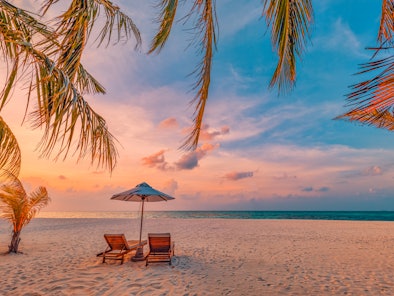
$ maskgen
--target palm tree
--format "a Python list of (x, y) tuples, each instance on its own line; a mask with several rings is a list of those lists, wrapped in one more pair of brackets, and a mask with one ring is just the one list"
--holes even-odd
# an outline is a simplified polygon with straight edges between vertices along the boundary
[(27, 225), (35, 215), (39, 212), (42, 207), (46, 206), (49, 202), (50, 198), (45, 187), (39, 187), (28, 195), (25, 191), (22, 184), (16, 176), (11, 173), (7, 173), (9, 181), (0, 187), (0, 206), (1, 212), (0, 217), (9, 221), (13, 226), (11, 242), (9, 246), (9, 253), (13, 252), (17, 254), (20, 240), (20, 235), (23, 227)]
[[(84, 49), (98, 18), (105, 14), (105, 21), (98, 33), (98, 46), (114, 41), (128, 40), (131, 35), (135, 37), (137, 49), (141, 42), (140, 34), (133, 21), (109, 0), (71, 0), (68, 10), (56, 19), (55, 28), (40, 21), (41, 17), (13, 5), (7, 1), (0, 0), (0, 51), (8, 70), (5, 85), (0, 94), (0, 114), (6, 104), (11, 98), (13, 88), (24, 82), (27, 89), (27, 96), (25, 112), (25, 119), (31, 121), (33, 128), (43, 129), (44, 133), (39, 145), (41, 156), (48, 157), (56, 152), (55, 159), (67, 157), (72, 150), (81, 158), (90, 155), (91, 163), (104, 167), (112, 172), (117, 162), (116, 140), (108, 130), (105, 120), (93, 110), (83, 96), (85, 94), (105, 94), (105, 88), (82, 66), (81, 59)], [(0, 168), (18, 174), (20, 167), (20, 149), (16, 138), (2, 117), (0, 119)], [(58, 0), (44, 0), (41, 11), (44, 16)]]

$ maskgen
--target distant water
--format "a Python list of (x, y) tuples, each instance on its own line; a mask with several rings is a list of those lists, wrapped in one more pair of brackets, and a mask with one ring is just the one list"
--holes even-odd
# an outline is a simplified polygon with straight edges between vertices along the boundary
[[(365, 221), (394, 221), (394, 211), (148, 211), (144, 213), (144, 217), (149, 218), (165, 218), (188, 219), (199, 219), (203, 218), (216, 219), (297, 219), (320, 220), (342, 220)], [(130, 218), (137, 218), (140, 216), (139, 212), (42, 212), (36, 217), (41, 218)]]

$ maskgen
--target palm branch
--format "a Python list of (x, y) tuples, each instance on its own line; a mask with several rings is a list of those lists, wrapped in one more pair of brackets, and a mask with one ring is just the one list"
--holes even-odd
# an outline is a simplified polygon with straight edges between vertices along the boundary
[(390, 56), (379, 60), (367, 63), (362, 65), (362, 70), (357, 74), (364, 74), (370, 72), (378, 72), (373, 78), (365, 80), (352, 86), (353, 91), (347, 96), (349, 111), (335, 118), (338, 119), (346, 119), (350, 121), (357, 121), (378, 127), (390, 130), (394, 130), (393, 112), (394, 102), (393, 91), (394, 93), (394, 56)]
[(382, 0), (382, 11), (380, 25), (377, 38), (380, 45), (378, 48), (373, 48), (374, 52), (371, 62), (361, 64), (361, 70), (356, 74), (365, 74), (376, 73), (371, 79), (367, 79), (350, 87), (354, 90), (347, 96), (349, 111), (335, 118), (336, 119), (343, 119), (351, 121), (356, 121), (373, 126), (390, 130), (394, 130), (394, 57), (393, 55), (378, 59), (379, 54), (384, 53), (393, 49), (393, 42), (392, 38), (394, 27), (393, 28), (394, 18), (394, 4), (392, 0)]
[(0, 187), (0, 201), (1, 217), (9, 221), (13, 226), (14, 232), (20, 231), (23, 227), (25, 218), (27, 214), (26, 211), (28, 203), (27, 200), (27, 195), (21, 183), (18, 178), (10, 173), (8, 173), (7, 180), (10, 180), (5, 184)]
[(3, 172), (6, 171), (11, 173), (14, 175), (19, 175), (20, 168), (21, 164), (21, 152), (17, 141), (14, 135), (11, 130), (0, 115), (0, 176), (4, 176)]
[[(27, 12), (12, 5), (5, 1), (0, 1), (0, 46), (9, 68), (8, 78), (1, 94), (0, 103), (0, 111), (6, 103), (17, 80), (30, 75), (27, 79), (31, 80), (28, 90), (26, 113), (32, 93), (35, 89), (37, 96), (37, 106), (29, 118), (33, 120), (34, 127), (45, 127), (44, 135), (40, 143), (41, 154), (48, 157), (53, 152), (55, 147), (59, 148), (56, 159), (62, 154), (66, 157), (71, 147), (71, 143), (76, 140), (76, 153), (79, 149), (79, 159), (90, 154), (92, 163), (105, 167), (112, 171), (116, 164), (117, 156), (114, 137), (110, 134), (103, 118), (94, 111), (83, 98), (82, 93), (105, 93), (105, 89), (80, 63), (83, 48), (97, 18), (100, 8), (104, 8), (107, 20), (99, 35), (100, 40), (99, 45), (107, 38), (109, 43), (112, 38), (111, 32), (116, 29), (118, 33), (116, 42), (120, 42), (122, 38), (129, 39), (132, 31), (139, 47), (141, 40), (138, 30), (130, 18), (125, 15), (109, 1), (101, 0), (91, 1), (73, 1), (69, 9), (59, 21), (59, 30), (55, 32), (37, 20)], [(45, 12), (57, 0), (49, 0), (44, 3), (43, 10)], [(80, 128), (79, 136), (76, 134)], [(60, 55), (56, 61), (59, 51)]]
[[(116, 39), (115, 43), (128, 40), (132, 33), (136, 40), (137, 49), (141, 43), (141, 37), (138, 29), (131, 18), (120, 11), (119, 7), (115, 6), (112, 2), (105, 0), (88, 0), (84, 1), (78, 0), (73, 0), (70, 5), (67, 11), (57, 18), (56, 31), (57, 37), (61, 40), (60, 49), (59, 58), (57, 62), (58, 67), (64, 70), (73, 82), (80, 69), (81, 60), (83, 51), (93, 29), (100, 14), (100, 9), (104, 9), (106, 19), (97, 37), (99, 47), (107, 39), (107, 46), (113, 38), (113, 31), (117, 31)], [(46, 0), (42, 9), (45, 14), (49, 7), (59, 0)], [(55, 49), (58, 53), (59, 49)]]
[[(194, 149), (197, 147), (205, 109), (206, 104), (208, 97), (212, 64), (213, 52), (216, 46), (216, 28), (217, 24), (215, 0), (195, 0), (191, 10), (186, 17), (188, 19), (193, 16), (197, 15), (197, 20), (194, 25), (194, 29), (196, 36), (195, 40), (200, 48), (200, 52), (203, 53), (203, 58), (192, 73), (196, 75), (196, 81), (193, 87), (196, 94), (191, 103), (194, 107), (193, 126), (189, 135), (184, 142), (181, 147), (187, 150)], [(175, 17), (178, 4), (178, 0), (161, 0), (158, 6), (160, 9), (158, 20), (160, 24), (159, 30), (153, 39), (149, 53), (158, 52), (162, 49), (168, 39)]]
[(267, 25), (271, 27), (271, 39), (274, 47), (278, 54), (279, 60), (276, 68), (270, 83), (270, 87), (277, 85), (280, 92), (291, 90), (295, 84), (296, 78), (296, 58), (301, 57), (305, 49), (310, 33), (309, 27), (312, 21), (313, 13), (312, 5), (310, 0), (264, 0), (264, 14), (266, 17)]
[(387, 41), (392, 42), (393, 27), (393, 23), (394, 5), (393, 0), (382, 0), (382, 10), (380, 23), (378, 35), (378, 40), (380, 44), (384, 44)]
[(173, 23), (175, 18), (178, 5), (178, 0), (161, 0), (157, 6), (160, 11), (157, 20), (160, 24), (159, 30), (154, 37), (152, 41), (150, 49), (147, 53), (159, 52), (164, 46), (167, 41), (171, 31)]

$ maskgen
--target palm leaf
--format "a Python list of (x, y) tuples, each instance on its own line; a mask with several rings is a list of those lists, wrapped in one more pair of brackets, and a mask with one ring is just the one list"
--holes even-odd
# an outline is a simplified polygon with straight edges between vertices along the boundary
[(382, 0), (382, 12), (378, 37), (379, 47), (375, 48), (372, 61), (361, 65), (361, 69), (358, 74), (365, 74), (376, 73), (371, 79), (367, 79), (350, 87), (354, 90), (347, 96), (349, 111), (335, 118), (336, 119), (344, 119), (350, 121), (357, 121), (369, 125), (390, 130), (394, 130), (394, 99), (393, 95), (394, 91), (394, 55), (379, 59), (376, 58), (379, 54), (393, 49), (392, 36), (394, 28), (394, 8), (393, 1), (389, 0)]
[(209, 91), (213, 52), (216, 47), (216, 27), (217, 23), (215, 1), (213, 0), (204, 0), (206, 1), (196, 0), (192, 9), (190, 15), (197, 13), (199, 16), (195, 28), (197, 36), (196, 40), (200, 40), (200, 44), (201, 50), (204, 54), (203, 58), (193, 73), (198, 77), (193, 89), (198, 91), (191, 103), (196, 105), (195, 106), (192, 130), (181, 147), (187, 150), (191, 150), (197, 147), (203, 120), (204, 113)]
[(13, 225), (13, 229), (15, 232), (21, 230), (24, 224), (23, 221), (26, 216), (27, 196), (22, 184), (16, 176), (11, 173), (7, 173), (7, 178), (8, 182), (4, 184), (0, 187), (0, 201), (1, 217), (9, 221)]
[(309, 27), (312, 21), (313, 13), (312, 5), (310, 0), (264, 0), (264, 14), (266, 18), (268, 26), (271, 26), (271, 39), (274, 47), (278, 54), (279, 60), (276, 68), (270, 83), (270, 87), (278, 86), (279, 92), (291, 90), (294, 86), (296, 79), (296, 58), (301, 57), (305, 49), (310, 33)]
[[(6, 59), (13, 63), (12, 69), (0, 99), (0, 107), (5, 104), (10, 93), (11, 87), (18, 78), (18, 72), (21, 77), (30, 69), (31, 81), (28, 91), (28, 104), (32, 92), (36, 89), (37, 99), (37, 110), (30, 115), (36, 127), (45, 126), (44, 144), (40, 147), (43, 155), (49, 156), (57, 142), (61, 142), (59, 155), (63, 153), (67, 154), (71, 146), (70, 144), (75, 137), (77, 127), (80, 122), (83, 129), (80, 133), (80, 137), (76, 141), (77, 147), (80, 151), (79, 158), (84, 157), (90, 153), (92, 163), (105, 167), (112, 171), (116, 165), (117, 153), (113, 137), (108, 131), (105, 121), (91, 109), (67, 75), (47, 54), (50, 47), (47, 43), (34, 44), (28, 41), (32, 38), (32, 32), (38, 34), (43, 31), (48, 35), (51, 31), (39, 26), (39, 23), (35, 23), (23, 12), (19, 13), (13, 6), (9, 6), (0, 1), (0, 41), (0, 46)], [(105, 92), (104, 88), (84, 69), (82, 65), (78, 63), (78, 76), (76, 80), (77, 85), (84, 91)], [(16, 153), (12, 150), (7, 159), (13, 159)], [(53, 41), (52, 46), (59, 48), (58, 42)], [(4, 166), (5, 159), (3, 151), (1, 162)], [(8, 141), (4, 143), (7, 147), (11, 147)], [(62, 123), (66, 123), (65, 127), (61, 129)], [(2, 142), (10, 138), (3, 137)], [(34, 28), (29, 28), (31, 23)], [(11, 170), (15, 173), (20, 172)]]
[[(107, 46), (112, 39), (112, 32), (117, 30), (116, 44), (124, 39), (127, 41), (132, 33), (136, 40), (136, 47), (139, 47), (141, 40), (140, 32), (133, 22), (132, 19), (120, 11), (119, 7), (112, 4), (112, 2), (105, 0), (86, 0), (88, 1), (73, 0), (70, 5), (67, 11), (62, 14), (58, 19), (57, 28), (57, 34), (61, 40), (60, 47), (60, 52), (57, 66), (65, 71), (72, 82), (75, 82), (76, 77), (80, 69), (81, 59), (85, 46), (100, 14), (100, 9), (104, 10), (106, 16), (106, 20), (97, 38), (99, 47), (107, 39)], [(50, 6), (57, 2), (56, 0), (47, 0), (42, 7), (44, 14)], [(84, 79), (80, 77), (79, 80)]]
[(394, 30), (393, 23), (394, 5), (392, 0), (382, 0), (382, 11), (379, 30), (378, 35), (378, 40), (380, 44), (384, 44), (387, 41), (392, 41), (392, 37), (393, 31)]
[(150, 49), (148, 53), (151, 53), (155, 51), (159, 52), (163, 48), (165, 44), (168, 39), (175, 17), (178, 4), (178, 0), (161, 0), (158, 6), (156, 6), (160, 8), (160, 14), (157, 20), (161, 23), (158, 31), (153, 39)]
[(25, 50), (32, 46), (31, 41), (34, 37), (39, 35), (49, 42), (53, 42), (53, 32), (45, 25), (34, 18), (25, 11), (14, 6), (6, 1), (0, 1), (0, 49), (7, 65), (11, 64), (10, 70), (7, 77), (0, 99), (0, 110), (2, 109), (9, 98), (12, 89), (15, 85), (18, 77), (20, 63), (19, 58), (21, 54), (21, 50)]
[(347, 96), (348, 104), (347, 106), (350, 107), (350, 111), (335, 118), (338, 119), (346, 119), (350, 121), (357, 121), (385, 129), (394, 130), (393, 112), (394, 102), (393, 91), (394, 93), (394, 56), (389, 56), (389, 57), (368, 63), (362, 65), (362, 70), (357, 74), (365, 74), (371, 72), (378, 72), (372, 79), (368, 79), (352, 86), (353, 92)]
[[(62, 155), (66, 158), (74, 142), (76, 143), (75, 152), (79, 151), (79, 159), (84, 158), (87, 154), (91, 156), (91, 162), (107, 168), (112, 171), (116, 165), (117, 157), (117, 151), (115, 145), (115, 139), (108, 130), (105, 120), (95, 112), (71, 84), (63, 90), (56, 89), (58, 84), (48, 81), (46, 86), (40, 90), (42, 99), (37, 107), (31, 114), (33, 122), (35, 128), (44, 126), (44, 134), (40, 144), (40, 149), (42, 152), (42, 156), (49, 157), (57, 146), (58, 153), (56, 159)], [(47, 75), (45, 67), (37, 69), (37, 77), (44, 77)], [(48, 90), (54, 90), (51, 92), (59, 94), (53, 96), (46, 92)]]
[(48, 205), (51, 200), (45, 187), (40, 186), (34, 191), (29, 194), (28, 201), (28, 208), (29, 210), (27, 211), (26, 218), (23, 224), (26, 225), (31, 221), (42, 208)]
[(0, 176), (4, 176), (3, 172), (6, 171), (11, 173), (16, 176), (19, 175), (21, 164), (21, 152), (17, 141), (14, 135), (11, 130), (0, 115)]
[(9, 221), (13, 226), (13, 232), (20, 232), (24, 226), (28, 224), (42, 208), (50, 203), (50, 198), (45, 187), (40, 187), (34, 191), (28, 196), (21, 182), (16, 176), (9, 172), (7, 172), (7, 178), (8, 182), (0, 186), (0, 201), (1, 217)]
[(105, 94), (106, 92), (104, 86), (99, 83), (83, 66), (84, 65), (80, 64), (77, 77), (75, 84), (79, 90), (83, 93), (96, 94)]

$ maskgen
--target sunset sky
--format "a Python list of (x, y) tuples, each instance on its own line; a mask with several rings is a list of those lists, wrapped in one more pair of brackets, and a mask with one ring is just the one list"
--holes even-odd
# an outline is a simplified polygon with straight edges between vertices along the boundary
[(119, 162), (113, 174), (90, 166), (88, 160), (77, 163), (75, 158), (55, 162), (39, 158), (35, 149), (42, 135), (39, 130), (32, 131), (27, 124), (21, 126), (26, 97), (23, 89), (15, 91), (13, 100), (2, 114), (19, 139), (23, 155), (21, 178), (28, 192), (40, 185), (47, 187), (53, 202), (44, 211), (111, 211), (138, 210), (137, 204), (109, 200), (112, 195), (131, 188), (144, 181), (154, 187), (175, 197), (172, 202), (148, 204), (147, 210), (394, 210), (394, 134), (388, 131), (332, 119), (346, 111), (345, 95), (350, 92), (349, 86), (366, 78), (356, 74), (359, 64), (369, 61), (372, 52), (365, 47), (375, 47), (381, 7), (380, 1), (360, 0), (325, 0), (313, 1), (315, 15), (310, 45), (297, 67), (297, 81), (295, 89), (287, 95), (278, 95), (277, 90), (267, 88), (277, 62), (265, 21), (261, 16), (263, 7), (260, 0), (217, 0), (217, 11), (219, 27), (218, 46), (214, 56), (210, 93), (199, 147), (193, 152), (178, 150), (187, 135), (186, 130), (191, 124), (193, 108), (189, 106), (194, 94), (192, 88), (194, 77), (190, 75), (201, 58), (193, 47), (189, 47), (191, 22), (185, 23), (180, 19), (188, 8), (182, 4), (178, 19), (167, 45), (160, 54), (145, 55), (156, 28), (154, 1), (115, 1), (134, 21), (141, 31), (143, 42), (141, 51), (134, 51), (134, 39), (127, 43), (97, 49), (95, 44), (88, 45), (83, 60), (84, 65), (106, 88), (107, 94), (103, 96), (86, 96), (87, 100), (107, 121), (110, 130), (119, 142)]

